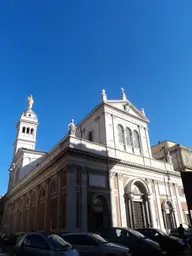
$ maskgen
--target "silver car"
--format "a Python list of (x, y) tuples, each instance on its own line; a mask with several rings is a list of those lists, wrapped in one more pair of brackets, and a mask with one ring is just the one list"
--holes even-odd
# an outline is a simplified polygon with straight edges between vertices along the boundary
[(21, 236), (19, 240), (17, 242), (13, 249), (13, 255), (16, 256), (69, 256), (77, 256), (79, 255), (72, 245), (67, 242), (59, 236), (55, 234), (36, 232), (31, 232), (33, 233), (28, 233)]
[(103, 238), (100, 235), (91, 233), (71, 233), (67, 234), (63, 234), (61, 235), (63, 239), (74, 245), (77, 250), (80, 254), (80, 256), (105, 256), (109, 255), (118, 256), (131, 256), (131, 254), (130, 250), (126, 247), (112, 243), (108, 242)]

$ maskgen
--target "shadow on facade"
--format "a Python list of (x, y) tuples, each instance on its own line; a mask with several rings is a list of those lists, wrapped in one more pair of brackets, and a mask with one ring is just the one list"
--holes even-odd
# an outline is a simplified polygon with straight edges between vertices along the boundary
[(185, 194), (188, 207), (189, 215), (189, 219), (190, 217), (189, 221), (191, 224), (192, 226), (192, 172), (181, 172), (182, 181), (183, 181), (184, 190)]
[[(42, 182), (35, 186), (24, 194), (20, 190), (12, 203), (6, 195), (6, 212), (3, 213), (4, 224), (6, 233), (32, 231), (30, 230), (44, 231), (48, 230), (57, 231), (67, 231), (71, 232), (78, 231), (95, 231), (101, 227), (107, 227), (112, 225), (111, 193), (110, 172), (114, 165), (118, 164), (119, 160), (108, 157), (107, 149), (102, 151), (91, 148), (91, 144), (89, 143), (90, 149), (83, 144), (75, 144), (70, 147), (66, 148), (58, 155), (47, 164), (47, 174)], [(55, 172), (50, 178), (46, 178), (50, 169), (51, 170), (54, 165)], [(73, 175), (68, 175), (71, 165), (76, 166), (73, 170)], [(77, 184), (68, 185), (68, 176)], [(27, 186), (31, 186), (34, 179), (22, 187), (26, 190)], [(74, 213), (68, 209), (75, 209)], [(38, 177), (42, 180), (42, 175)], [(69, 218), (72, 222), (69, 224)], [(91, 182), (91, 174), (92, 176), (92, 185)], [(73, 206), (68, 207), (71, 203)], [(69, 225), (73, 226), (72, 230)], [(68, 196), (72, 192), (72, 196)], [(64, 162), (64, 157), (67, 160)]]
[[(89, 232), (93, 232), (103, 227), (112, 227), (112, 211), (111, 204), (112, 206), (111, 199), (112, 195), (111, 190), (111, 185), (115, 186), (111, 182), (115, 182), (114, 179), (110, 182), (112, 173), (111, 172), (114, 166), (118, 164), (121, 161), (118, 159), (109, 157), (108, 150), (99, 150), (88, 148), (83, 144), (78, 144), (80, 145), (75, 144), (73, 148), (69, 151), (73, 151), (72, 155), (75, 156), (80, 154), (82, 157), (82, 161), (84, 160), (86, 164), (85, 170), (87, 177), (87, 182), (86, 186), (87, 190), (87, 226)], [(98, 168), (93, 167), (93, 163), (94, 161), (94, 166), (98, 166)], [(84, 186), (80, 187), (83, 191)], [(77, 166), (80, 163), (76, 162)], [(93, 177), (96, 177), (94, 182)], [(105, 184), (103, 183), (105, 178)], [(81, 207), (85, 207), (82, 204)]]

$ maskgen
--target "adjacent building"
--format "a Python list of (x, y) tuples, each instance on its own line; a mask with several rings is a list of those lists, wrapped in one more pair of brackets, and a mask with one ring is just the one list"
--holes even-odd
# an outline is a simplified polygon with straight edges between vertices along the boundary
[(180, 193), (181, 195), (185, 193), (187, 201), (188, 207), (187, 209), (185, 202), (182, 206), (182, 211), (185, 212), (187, 222), (190, 226), (192, 224), (191, 220), (192, 204), (192, 185), (191, 187), (192, 181), (192, 149), (188, 147), (181, 145), (171, 141), (165, 140), (167, 141), (160, 142), (152, 147), (152, 154), (154, 158), (159, 160), (166, 161), (167, 159), (167, 155), (171, 156), (174, 169), (176, 172), (180, 172), (182, 177), (183, 183), (184, 186), (179, 188)]
[(108, 100), (105, 90), (102, 90), (101, 101), (76, 127), (73, 120), (69, 123), (69, 133), (48, 152), (42, 152), (35, 149), (38, 124), (37, 116), (32, 108), (34, 102), (32, 96), (28, 98), (28, 107), (22, 114), (18, 122), (13, 158), (10, 169), (10, 175), (8, 191), (5, 197), (4, 213), (2, 223), (2, 227), (5, 232), (14, 232), (35, 230), (72, 231), (93, 231), (101, 227), (110, 226), (127, 226), (133, 228), (139, 228), (152, 226), (164, 230), (168, 230), (176, 227), (181, 223), (187, 223), (187, 212), (185, 196), (181, 191), (182, 183), (180, 172), (174, 170), (171, 157), (167, 155), (166, 161), (160, 161), (153, 158), (151, 150), (148, 129), (148, 120), (143, 109), (139, 110), (128, 100), (123, 88), (121, 98), (117, 100)]

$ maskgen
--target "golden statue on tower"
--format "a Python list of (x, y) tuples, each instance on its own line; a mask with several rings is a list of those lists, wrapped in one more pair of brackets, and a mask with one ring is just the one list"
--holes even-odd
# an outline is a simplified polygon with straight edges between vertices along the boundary
[(32, 107), (34, 103), (34, 101), (32, 96), (31, 94), (28, 98), (28, 108), (31, 109), (32, 109)]

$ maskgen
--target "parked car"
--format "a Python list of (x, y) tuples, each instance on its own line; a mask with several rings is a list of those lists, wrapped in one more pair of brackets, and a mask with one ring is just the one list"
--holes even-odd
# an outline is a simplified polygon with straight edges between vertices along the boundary
[(15, 246), (17, 242), (21, 239), (24, 234), (25, 233), (14, 233), (9, 236), (8, 237), (5, 241), (5, 245), (10, 247)]
[(147, 228), (145, 229), (137, 229), (137, 231), (138, 231), (144, 235), (146, 237), (158, 243), (159, 243), (160, 246), (162, 250), (170, 254), (178, 252), (183, 252), (185, 249), (185, 244), (182, 239), (179, 239), (179, 238), (167, 235), (166, 233), (157, 229)]
[(131, 256), (131, 250), (126, 247), (108, 242), (103, 238), (100, 235), (91, 233), (71, 233), (69, 234), (63, 234), (61, 235), (64, 240), (66, 240), (73, 245), (74, 245), (80, 254), (80, 256), (107, 256), (111, 255), (116, 256)]
[(2, 247), (1, 249), (0, 247), (0, 256), (8, 256), (9, 255), (8, 252), (3, 251)]
[(31, 232), (33, 233), (29, 233), (22, 235), (13, 248), (14, 256), (45, 256), (47, 255), (52, 256), (78, 256), (78, 254), (74, 247), (59, 236), (55, 234), (46, 233), (40, 232)]
[[(192, 228), (186, 228), (184, 234), (186, 239), (191, 238), (192, 238)], [(172, 229), (169, 234), (170, 236), (179, 237), (178, 229)]]
[(161, 248), (160, 248), (159, 244), (147, 238), (143, 235), (137, 231), (128, 228), (110, 227), (112, 228), (101, 229), (96, 232), (99, 234), (107, 240), (111, 242), (120, 244), (126, 246), (128, 246), (131, 250), (133, 254), (133, 256), (139, 256), (143, 255), (148, 256), (157, 256), (162, 254)]

